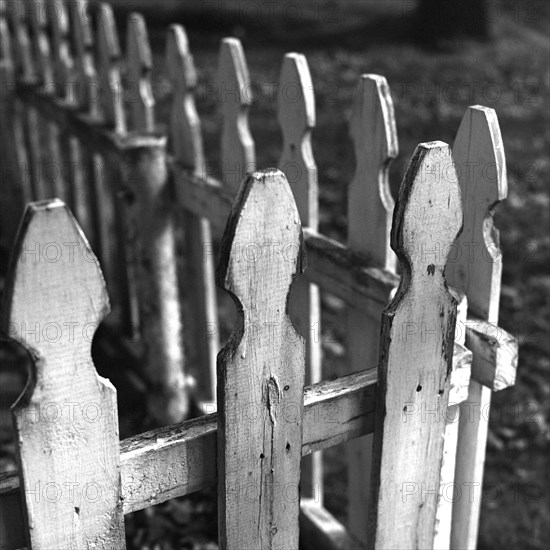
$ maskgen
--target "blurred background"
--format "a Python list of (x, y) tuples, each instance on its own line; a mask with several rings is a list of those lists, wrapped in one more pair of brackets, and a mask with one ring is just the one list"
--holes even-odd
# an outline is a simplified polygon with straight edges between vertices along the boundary
[[(167, 122), (172, 88), (163, 71), (167, 24), (180, 23), (186, 27), (199, 78), (196, 100), (202, 124), (207, 160), (217, 166), (219, 134), (218, 104), (208, 85), (215, 82), (220, 38), (234, 35), (242, 41), (254, 87), (254, 98), (249, 117), (259, 168), (277, 166), (282, 143), (276, 116), (276, 85), (283, 55), (292, 50), (306, 55), (312, 75), (316, 97), (317, 125), (313, 133), (313, 149), (319, 171), (321, 232), (345, 242), (347, 187), (356, 165), (348, 132), (348, 120), (354, 91), (361, 73), (376, 73), (387, 77), (394, 101), (400, 152), (389, 173), (395, 197), (409, 159), (417, 143), (438, 139), (451, 143), (467, 106), (478, 104), (495, 109), (500, 122), (508, 167), (508, 198), (496, 208), (495, 223), (501, 234), (501, 246), (504, 257), (500, 325), (519, 339), (520, 349), (517, 385), (493, 395), (478, 549), (516, 548), (542, 550), (550, 539), (550, 491), (549, 487), (550, 423), (550, 225), (549, 221), (550, 149), (550, 1), (469, 0), (462, 2), (446, 0), (398, 0), (264, 1), (112, 0), (123, 45), (126, 16), (138, 10), (146, 17), (154, 56), (154, 89), (160, 122)], [(216, 548), (215, 495), (207, 492), (172, 501), (126, 517), (128, 549)], [(345, 520), (347, 479), (339, 448), (326, 452), (325, 506), (339, 519)], [(345, 326), (332, 322), (323, 339), (327, 378), (344, 374)], [(333, 321), (343, 304), (325, 301), (323, 314)], [(141, 430), (134, 422), (122, 419), (122, 436)]]

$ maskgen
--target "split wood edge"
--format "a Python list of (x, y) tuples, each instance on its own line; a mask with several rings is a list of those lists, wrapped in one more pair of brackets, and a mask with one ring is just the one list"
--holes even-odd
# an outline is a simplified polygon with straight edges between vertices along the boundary
[[(217, 277), (218, 284), (230, 293), (237, 307), (236, 330), (218, 356), (218, 436), (217, 440), (219, 537), (220, 548), (297, 548), (299, 537), (299, 492), (305, 362), (305, 343), (294, 330), (287, 313), (287, 303), (293, 278), (302, 271), (302, 239), (299, 215), (285, 176), (278, 169), (253, 173), (243, 182), (228, 221), (222, 242)], [(248, 261), (243, 256), (247, 244), (276, 242), (274, 253), (267, 258), (263, 255)], [(253, 413), (243, 417), (243, 405)]]
[[(452, 245), (462, 226), (462, 207), (459, 186), (449, 146), (441, 142), (431, 142), (418, 146), (411, 160), (402, 184), (394, 213), (391, 244), (402, 265), (403, 273), (396, 295), (383, 313), (377, 390), (376, 423), (374, 438), (372, 488), (370, 519), (371, 531), (368, 542), (370, 548), (432, 548), (434, 539), (437, 499), (437, 492), (421, 491), (422, 486), (436, 487), (440, 480), (441, 458), (443, 451), (444, 415), (448, 405), (457, 302), (446, 286), (443, 273), (448, 254), (426, 254), (422, 245), (432, 252), (437, 241), (444, 251)], [(421, 319), (420, 331), (410, 335)], [(422, 414), (423, 410), (436, 411), (433, 415)]]

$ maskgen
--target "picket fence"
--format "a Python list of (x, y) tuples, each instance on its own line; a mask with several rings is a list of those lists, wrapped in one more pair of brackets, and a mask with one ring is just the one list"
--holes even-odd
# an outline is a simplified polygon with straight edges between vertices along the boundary
[[(250, 78), (242, 47), (236, 38), (222, 40), (217, 81), (228, 91), (221, 100), (221, 181), (206, 174), (200, 123), (194, 104), (197, 76), (183, 26), (173, 24), (168, 31), (165, 70), (173, 85), (169, 137), (155, 122), (151, 76), (152, 58), (143, 17), (134, 13), (128, 18), (126, 56), (121, 53), (113, 14), (108, 4), (35, 0), (3, 3), (0, 19), (2, 198), (4, 204), (3, 235), (12, 235), (23, 205), (29, 201), (15, 242), (4, 292), (2, 331), (28, 348), (33, 360), (32, 380), (13, 409), (20, 472), (0, 476), (0, 548), (124, 548), (124, 514), (217, 484), (221, 548), (298, 548), (298, 537), (303, 548), (474, 548), (476, 543), (490, 394), (514, 384), (518, 349), (513, 337), (497, 326), (502, 261), (492, 211), (507, 194), (505, 156), (494, 110), (477, 106), (467, 109), (452, 149), (442, 142), (420, 143), (412, 157), (394, 209), (387, 170), (398, 149), (391, 93), (384, 77), (364, 74), (359, 81), (349, 128), (358, 164), (348, 192), (348, 245), (318, 233), (317, 172), (310, 143), (315, 117), (313, 86), (304, 55), (286, 54), (280, 74), (278, 112), (284, 143), (278, 170), (256, 171), (254, 142), (248, 128)], [(91, 359), (91, 337), (102, 320), (108, 338), (123, 342), (147, 379), (150, 410), (160, 424), (172, 424), (119, 442), (116, 391), (108, 380), (98, 377)], [(320, 332), (320, 291), (346, 302), (348, 376), (322, 381)], [(348, 456), (348, 525), (346, 530), (322, 505), (322, 449), (345, 442)], [(237, 304), (237, 328), (219, 355), (213, 245), (221, 241), (216, 279)], [(215, 412), (187, 421), (190, 397)], [(183, 325), (180, 288), (187, 288), (193, 319)], [(181, 224), (185, 238), (185, 265), (176, 263), (177, 231)], [(110, 294), (114, 313), (106, 319)], [(139, 358), (130, 343), (139, 341)]]

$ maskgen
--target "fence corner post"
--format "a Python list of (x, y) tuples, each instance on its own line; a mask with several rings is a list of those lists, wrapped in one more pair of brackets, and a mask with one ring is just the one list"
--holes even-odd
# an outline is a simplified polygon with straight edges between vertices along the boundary
[(148, 400), (149, 411), (156, 421), (165, 424), (179, 422), (187, 418), (189, 402), (185, 384), (183, 347), (181, 338), (182, 326), (176, 267), (175, 216), (166, 158), (166, 137), (143, 136), (143, 146), (135, 146), (127, 152), (125, 165), (123, 169), (129, 216), (127, 239), (131, 248), (131, 277), (138, 299), (140, 334), (145, 347), (144, 368), (149, 387)]

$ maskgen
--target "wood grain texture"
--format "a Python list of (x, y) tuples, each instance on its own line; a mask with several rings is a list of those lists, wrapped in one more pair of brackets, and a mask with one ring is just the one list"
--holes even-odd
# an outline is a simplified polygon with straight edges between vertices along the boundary
[(154, 112), (155, 102), (151, 83), (152, 61), (152, 55), (145, 21), (142, 15), (134, 12), (129, 15), (127, 22), (127, 40), (126, 53), (127, 81), (130, 109), (130, 118), (129, 125), (131, 130), (139, 132), (153, 132), (155, 128), (155, 117)]
[(2, 322), (3, 331), (24, 346), (33, 359), (33, 369), (25, 391), (13, 407), (14, 424), (18, 446), (19, 469), (24, 493), (29, 548), (124, 548), (124, 526), (120, 482), (120, 467), (116, 391), (109, 381), (98, 376), (91, 359), (91, 343), (96, 327), (109, 310), (108, 299), (98, 263), (75, 220), (62, 202), (55, 200), (29, 204), (21, 225), (6, 285)]
[[(290, 184), (301, 220), (302, 226), (316, 230), (318, 226), (318, 192), (317, 169), (311, 145), (311, 132), (315, 125), (315, 100), (312, 81), (306, 58), (301, 53), (287, 53), (284, 58), (280, 74), (277, 102), (277, 115), (283, 138), (283, 147), (278, 167), (285, 175)], [(301, 278), (297, 280), (292, 289), (292, 298), (289, 305), (289, 313), (293, 324), (306, 341), (306, 383), (310, 384), (318, 382), (322, 376), (321, 370), (322, 362), (320, 293), (318, 287)], [(323, 499), (322, 454), (315, 454), (302, 461), (302, 496), (315, 498), (320, 505)]]
[[(496, 324), (498, 319), (502, 265), (498, 231), (494, 226), (492, 217), (496, 204), (507, 196), (507, 180), (504, 150), (496, 113), (493, 109), (477, 106), (468, 109), (463, 118), (453, 146), (453, 153), (459, 176), (465, 215), (463, 233), (456, 242), (456, 259), (447, 266), (449, 284), (467, 295), (470, 316)], [(481, 385), (474, 377), (470, 383), (468, 400), (461, 405), (455, 478), (458, 487), (473, 483), (477, 490), (472, 503), (469, 499), (458, 499), (453, 508), (453, 524), (451, 536), (451, 549), (472, 549), (476, 547), (481, 499), (481, 493), (490, 402), (490, 389)], [(471, 410), (485, 412), (472, 415)]]
[(252, 101), (251, 94), (252, 90), (248, 68), (241, 42), (235, 38), (225, 38), (221, 42), (218, 65), (218, 94), (222, 119), (220, 166), (221, 179), (232, 192), (234, 196), (239, 188), (243, 177), (255, 169), (255, 145), (248, 124), (248, 111)]
[(395, 297), (385, 311), (382, 320), (373, 462), (371, 511), (372, 533), (368, 541), (370, 548), (433, 548), (437, 495), (443, 449), (444, 417), (448, 402), (456, 313), (456, 300), (447, 289), (443, 274), (447, 258), (445, 253), (434, 252), (436, 243), (446, 252), (462, 227), (462, 208), (458, 183), (449, 147), (440, 141), (418, 145), (401, 186), (393, 218), (391, 244), (403, 267), (403, 277)]
[[(391, 162), (398, 154), (398, 144), (393, 105), (389, 88), (385, 78), (377, 75), (363, 75), (358, 84), (352, 110), (349, 129), (354, 146), (356, 162), (355, 173), (348, 190), (348, 246), (351, 251), (368, 256), (375, 265), (395, 274), (395, 256), (390, 246), (390, 233), (394, 204), (389, 185), (388, 170)], [(351, 441), (347, 444), (348, 462), (348, 516), (350, 532), (362, 542), (366, 544), (368, 533), (368, 519), (373, 436), (369, 435), (361, 439)], [(346, 316), (349, 371), (354, 372), (366, 369), (376, 369), (379, 355), (380, 317), (355, 309), (349, 309)], [(389, 294), (380, 298), (389, 302)]]
[[(191, 364), (201, 365), (196, 373), (198, 396), (200, 401), (215, 402), (216, 396), (216, 358), (219, 348), (219, 341), (217, 328), (217, 309), (212, 238), (209, 220), (184, 211), (184, 200), (178, 194), (181, 216), (184, 224), (187, 264), (186, 276), (189, 292), (187, 298), (190, 304), (189, 311), (193, 313), (186, 325), (186, 332), (189, 336), (186, 340), (190, 345), (186, 347), (191, 359)], [(166, 53), (167, 72), (173, 86), (173, 92), (170, 125), (170, 149), (175, 161), (198, 176), (205, 172), (205, 162), (200, 121), (195, 105), (194, 95), (197, 84), (197, 75), (184, 28), (179, 25), (172, 25), (169, 30)], [(176, 187), (177, 195), (180, 187)]]
[[(238, 315), (236, 330), (218, 356), (218, 499), (220, 548), (232, 550), (247, 548), (298, 548), (299, 491), (302, 433), (305, 348), (302, 338), (295, 332), (287, 312), (287, 302), (293, 278), (302, 271), (302, 240), (299, 216), (286, 177), (279, 170), (267, 170), (249, 175), (240, 189), (223, 238), (217, 277), (218, 284), (230, 293), (237, 307)], [(272, 254), (252, 257), (247, 256), (247, 246), (259, 246), (274, 242)]]

